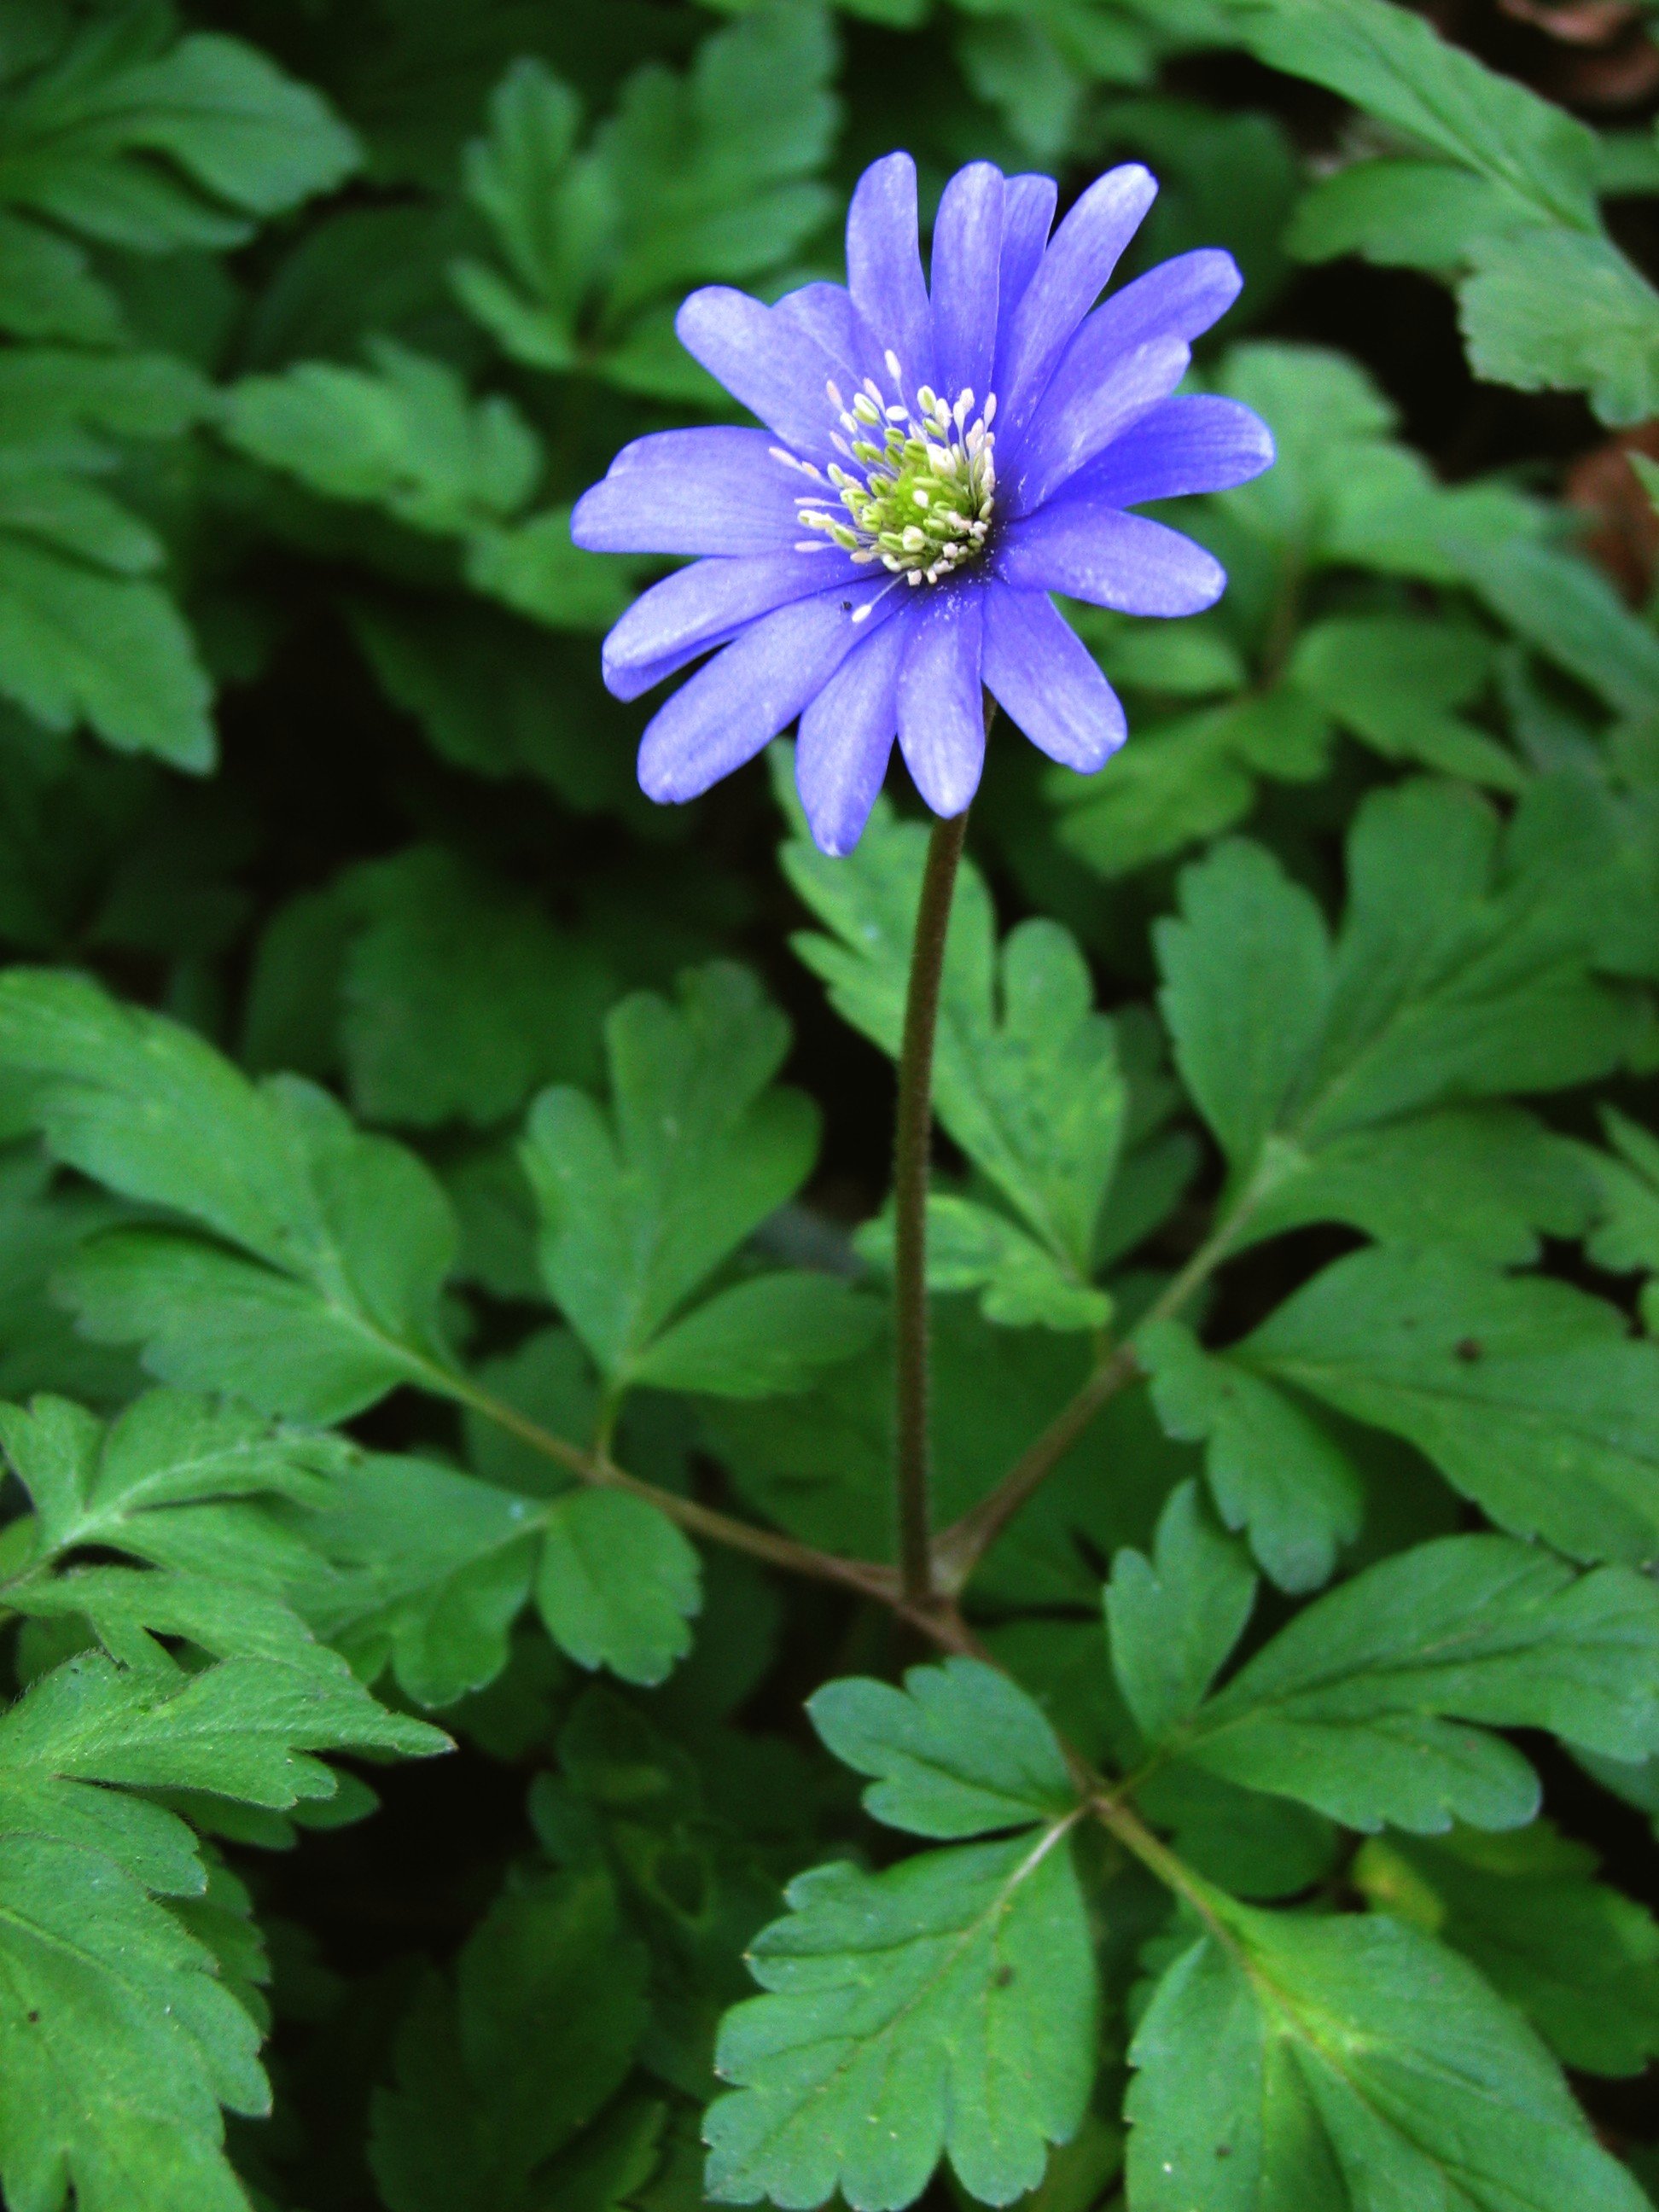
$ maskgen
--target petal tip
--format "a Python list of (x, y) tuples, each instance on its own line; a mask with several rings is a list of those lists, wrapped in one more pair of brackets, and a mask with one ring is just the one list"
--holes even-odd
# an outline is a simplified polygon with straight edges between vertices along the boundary
[(574, 503), (570, 517), (569, 532), (571, 542), (579, 550), (602, 551), (609, 550), (602, 542), (603, 533), (598, 526), (602, 503), (594, 497), (601, 487), (594, 484), (583, 493)]

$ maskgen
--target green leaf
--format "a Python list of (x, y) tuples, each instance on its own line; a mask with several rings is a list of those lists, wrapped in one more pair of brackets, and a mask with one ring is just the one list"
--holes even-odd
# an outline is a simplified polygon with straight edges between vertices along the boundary
[(1164, 721), (1142, 733), (1136, 750), (1121, 754), (1112, 779), (1081, 780), (1067, 772), (1049, 778), (1049, 793), (1066, 810), (1060, 824), (1060, 841), (1098, 874), (1113, 880), (1230, 827), (1250, 810), (1261, 775), (1302, 782), (1325, 774), (1334, 732), (1326, 714), (1310, 699), (1281, 685)]
[(489, 136), (468, 146), (465, 166), (467, 196), (490, 228), (511, 273), (507, 277), (487, 264), (468, 258), (453, 264), (452, 279), (461, 302), (510, 355), (534, 368), (554, 371), (573, 368), (579, 360), (578, 319), (598, 262), (611, 245), (617, 214), (610, 179), (600, 163), (574, 158), (582, 121), (580, 100), (538, 58), (526, 56), (514, 63), (490, 97)]
[(1248, 1787), (1299, 1799), (1350, 1826), (1374, 1829), (1383, 1823), (1431, 1832), (1460, 1819), (1483, 1829), (1521, 1826), (1537, 1811), (1538, 1782), (1523, 1757), (1507, 1742), (1462, 1723), (1542, 1728), (1613, 1757), (1640, 1758), (1659, 1732), (1659, 1695), (1650, 1653), (1659, 1647), (1659, 1594), (1641, 1575), (1614, 1566), (1581, 1575), (1550, 1554), (1500, 1536), (1441, 1538), (1381, 1562), (1307, 1606), (1169, 1739), (1187, 1759)]
[(35, 1508), (39, 1554), (92, 1546), (144, 1553), (147, 1516), (168, 1508), (266, 1493), (314, 1500), (327, 1489), (325, 1471), (341, 1454), (333, 1440), (276, 1430), (257, 1416), (179, 1392), (155, 1389), (137, 1399), (106, 1427), (84, 1409), (61, 1398), (37, 1397), (28, 1409), (0, 1405), (0, 1443)]
[(1298, 203), (1286, 235), (1286, 250), (1302, 258), (1318, 262), (1352, 252), (1382, 265), (1413, 267), (1448, 276), (1459, 271), (1475, 242), (1537, 225), (1535, 214), (1489, 177), (1450, 164), (1421, 160), (1384, 158), (1358, 161), (1317, 181)]
[(1322, 917), (1311, 896), (1285, 878), (1277, 862), (1260, 847), (1230, 842), (1181, 877), (1181, 917), (1158, 923), (1153, 937), (1165, 985), (1159, 999), (1183, 1080), (1237, 1171), (1253, 1164), (1279, 1120), (1296, 1080), (1317, 1044), (1330, 988), (1330, 954)]
[(1567, 2203), (1588, 2212), (1640, 2212), (1645, 2201), (1632, 2179), (1601, 2148), (1542, 2045), (1469, 1966), (1426, 1936), (1392, 1919), (1273, 1916), (1229, 1905), (1223, 1924), (1185, 1952), (1165, 1972), (1130, 2050), (1137, 2075), (1129, 2095), (1128, 2194), (1138, 2212), (1249, 2212), (1290, 2202), (1340, 2212), (1422, 2212), (1428, 2205), (1466, 2205), (1471, 2212), (1554, 2212)]
[(1151, 1375), (1153, 1400), (1166, 1433), (1186, 1441), (1206, 1441), (1207, 1479), (1218, 1510), (1228, 1528), (1246, 1531), (1258, 1562), (1280, 1588), (1295, 1592), (1317, 1588), (1331, 1577), (1339, 1547), (1358, 1534), (1364, 1502), (1357, 1471), (1340, 1445), (1294, 1399), (1224, 1354), (1207, 1354), (1183, 1323), (1170, 1321), (1149, 1326), (1136, 1337), (1136, 1357)]
[[(998, 955), (990, 902), (977, 872), (968, 867), (959, 876), (946, 950), (934, 1068), (934, 1103), (939, 1120), (1076, 1287), (1090, 1283), (1096, 1227), (1118, 1157), (1127, 1102), (1111, 1022), (1095, 1010), (1089, 969), (1070, 933), (1052, 921), (1030, 920), (1010, 933)], [(910, 939), (921, 886), (927, 833), (879, 808), (854, 854), (828, 860), (800, 833), (784, 848), (784, 867), (798, 892), (836, 934), (799, 938), (795, 950), (826, 982), (836, 1012), (895, 1057), (900, 1046)], [(784, 784), (780, 755), (778, 784), (797, 825), (801, 817)]]
[(632, 1369), (634, 1381), (650, 1387), (741, 1399), (793, 1394), (810, 1388), (821, 1371), (852, 1358), (871, 1344), (880, 1325), (878, 1306), (840, 1278), (800, 1271), (780, 1271), (738, 1283), (714, 1295), (653, 1340)]
[(702, 1607), (701, 1571), (696, 1553), (683, 1533), (656, 1508), (619, 1489), (587, 1489), (569, 1493), (552, 1506), (535, 1591), (539, 1612), (556, 1642), (580, 1665), (592, 1669), (604, 1665), (627, 1680), (647, 1686), (663, 1681), (691, 1646), (690, 1620)]
[(1620, 599), (1609, 580), (1589, 562), (1560, 548), (1511, 535), (1498, 539), (1474, 539), (1459, 533), (1448, 534), (1448, 550), (1460, 573), (1502, 620), (1617, 712), (1635, 717), (1659, 709), (1659, 636)]
[(223, 2154), (220, 2104), (249, 2114), (266, 2112), (270, 2096), (257, 2061), (258, 2028), (221, 1980), (214, 1956), (112, 1860), (46, 1833), (0, 1837), (0, 1951), (6, 1989), (0, 2009), (0, 2175), (9, 2203), (54, 2212), (70, 2186), (81, 2212), (247, 2212), (247, 2200)]
[(514, 516), (528, 501), (542, 470), (541, 442), (507, 399), (498, 395), (474, 403), (453, 368), (383, 337), (373, 343), (368, 370), (310, 362), (276, 376), (248, 377), (231, 388), (225, 400), (223, 434), (242, 451), (325, 497), (376, 505), (412, 529), (446, 535), (474, 532)]
[(1437, 621), (1396, 616), (1334, 617), (1310, 626), (1299, 638), (1289, 664), (1289, 678), (1343, 727), (1388, 758), (1415, 761), (1427, 768), (1507, 793), (1516, 793), (1527, 781), (1522, 765), (1502, 744), (1454, 711), (1479, 699), (1488, 685), (1492, 659), (1490, 646), (1480, 634)]
[(1296, 1293), (1229, 1354), (1235, 1362), (1415, 1443), (1459, 1490), (1516, 1534), (1539, 1535), (1574, 1558), (1648, 1560), (1659, 1540), (1659, 1346), (1630, 1340), (1618, 1310), (1560, 1282), (1498, 1275), (1452, 1252), (1401, 1249), (1361, 1251), (1337, 1262)]
[(141, 1377), (126, 1355), (90, 1345), (47, 1297), (46, 1284), (87, 1237), (113, 1224), (121, 1210), (98, 1194), (71, 1188), (34, 1146), (24, 1145), (0, 1154), (0, 1398), (18, 1399), (42, 1390), (63, 1393), (100, 1406), (118, 1403), (131, 1395)]
[(1174, 1492), (1159, 1520), (1153, 1558), (1127, 1548), (1117, 1553), (1103, 1595), (1114, 1671), (1135, 1721), (1149, 1742), (1160, 1740), (1196, 1710), (1246, 1626), (1255, 1595), (1255, 1578), (1236, 1544), (1208, 1522), (1195, 1486), (1187, 1482)]
[(508, 1662), (508, 1632), (529, 1597), (536, 1564), (537, 1500), (428, 1462), (366, 1455), (335, 1476), (326, 1498), (299, 1516), (300, 1533), (330, 1565), (326, 1574), (309, 1576), (295, 1595), (318, 1632), (347, 1652), (361, 1675), (372, 1682), (388, 1667), (405, 1694), (428, 1708), (446, 1706), (495, 1680)]
[(710, 2152), (705, 2189), (716, 2202), (817, 2205), (838, 2189), (853, 2212), (896, 2212), (921, 2194), (943, 2154), (966, 2191), (984, 2203), (1006, 2203), (1041, 2181), (1049, 2144), (1068, 2141), (1081, 2123), (1095, 2067), (1096, 1984), (1084, 1909), (1060, 1826), (1006, 1840), (926, 1852), (875, 1875), (845, 1864), (820, 1867), (790, 1885), (788, 1917), (763, 1929), (749, 1949), (751, 1970), (768, 1994), (738, 2005), (722, 2021), (715, 2064), (735, 2089), (711, 2106), (704, 2125)]
[(808, 1700), (808, 1712), (824, 1744), (841, 1762), (877, 1779), (863, 1796), (867, 1812), (890, 1826), (933, 1838), (956, 1839), (1065, 1816), (1077, 1802), (1077, 1788), (1053, 1729), (1039, 1708), (1003, 1674), (978, 1660), (959, 1656), (907, 1671), (902, 1691), (865, 1677), (831, 1681)]
[[(46, 1734), (59, 1747), (59, 1772), (202, 1790), (276, 1807), (334, 1794), (337, 1778), (303, 1751), (363, 1747), (419, 1753), (445, 1747), (437, 1733), (380, 1710), (338, 1653), (319, 1643), (287, 1598), (282, 1548), (273, 1559), (268, 1522), (242, 1501), (263, 1495), (308, 1504), (326, 1494), (343, 1451), (333, 1440), (273, 1433), (257, 1418), (171, 1391), (141, 1396), (108, 1427), (65, 1400), (38, 1398), (28, 1411), (0, 1406), (0, 1442), (36, 1510), (33, 1523), (16, 1523), (12, 1545), (27, 1562), (9, 1578), (8, 1604), (33, 1620), (86, 1621), (108, 1652), (131, 1669), (124, 1701), (115, 1677), (95, 1676), (93, 1692), (75, 1692), (86, 1722), (69, 1765), (61, 1741), (70, 1696), (66, 1673), (38, 1687), (27, 1711), (38, 1723), (43, 1706), (55, 1717)], [(183, 1676), (156, 1640), (185, 1640), (228, 1665)], [(118, 1553), (143, 1565), (85, 1564), (88, 1552)]]
[(1360, 808), (1348, 841), (1350, 903), (1333, 954), (1315, 904), (1259, 848), (1227, 844), (1181, 877), (1182, 918), (1159, 924), (1154, 936), (1166, 981), (1162, 1002), (1181, 1072), (1231, 1160), (1243, 1228), (1255, 1201), (1295, 1208), (1294, 1176), (1320, 1176), (1322, 1151), (1354, 1133), (1445, 1103), (1583, 1082), (1614, 1066), (1635, 1035), (1632, 1002), (1589, 972), (1596, 925), (1565, 872), (1515, 831), (1506, 849), (1485, 803), (1457, 787), (1420, 782), (1373, 794)]
[(12, 470), (0, 458), (0, 691), (49, 729), (65, 732), (84, 723), (118, 751), (152, 753), (182, 769), (205, 770), (214, 763), (216, 745), (210, 712), (211, 687), (188, 629), (165, 591), (140, 575), (106, 568), (150, 568), (157, 556), (153, 541), (114, 503), (92, 495), (71, 475)]
[(439, 1187), (416, 1158), (386, 1139), (361, 1135), (333, 1099), (296, 1078), (275, 1078), (256, 1087), (192, 1032), (163, 1018), (118, 1005), (86, 978), (16, 968), (0, 979), (0, 1066), (27, 1085), (33, 1112), (53, 1156), (133, 1200), (181, 1214), (207, 1234), (159, 1226), (116, 1230), (81, 1247), (64, 1283), (90, 1334), (106, 1341), (143, 1341), (152, 1371), (188, 1387), (229, 1389), (264, 1410), (325, 1421), (362, 1409), (404, 1380), (431, 1381), (447, 1367), (436, 1318), (440, 1288), (453, 1256), (454, 1223)]
[(167, 10), (128, 9), (82, 27), (68, 45), (14, 88), (0, 117), (0, 199), (109, 245), (149, 252), (240, 244), (252, 234), (255, 218), (276, 215), (339, 184), (359, 161), (356, 140), (317, 94), (283, 75), (262, 52), (236, 39), (200, 31), (174, 41)]
[(1242, 1246), (1319, 1222), (1344, 1222), (1385, 1244), (1444, 1243), (1492, 1265), (1527, 1264), (1539, 1259), (1541, 1235), (1567, 1240), (1583, 1234), (1595, 1213), (1598, 1170), (1583, 1151), (1518, 1107), (1492, 1104), (1447, 1108), (1348, 1133), (1325, 1144), (1255, 1200), (1237, 1233)]
[(121, 313), (113, 294), (90, 272), (87, 255), (76, 244), (10, 213), (0, 212), (0, 327), (14, 338), (56, 339), (92, 345), (113, 344), (123, 336)]
[(543, 1214), (542, 1266), (549, 1290), (608, 1377), (630, 1380), (647, 1347), (708, 1277), (805, 1178), (817, 1146), (817, 1113), (801, 1094), (771, 1084), (787, 1048), (789, 1030), (744, 969), (720, 963), (683, 976), (678, 1006), (648, 992), (631, 995), (613, 1011), (605, 1030), (614, 1107), (610, 1117), (585, 1093), (562, 1088), (543, 1093), (531, 1113), (523, 1158)]
[[(1597, 1264), (1616, 1273), (1640, 1270), (1650, 1275), (1659, 1272), (1659, 1139), (1607, 1105), (1601, 1109), (1602, 1123), (1614, 1153), (1584, 1152), (1579, 1156), (1597, 1192), (1597, 1220), (1586, 1249)], [(1659, 1307), (1650, 1282), (1642, 1292), (1643, 1312), (1650, 1333), (1654, 1333)]]
[(1371, 1838), (1355, 1859), (1354, 1879), (1372, 1905), (1421, 1928), (1469, 1958), (1497, 1990), (1533, 2023), (1565, 2064), (1582, 2071), (1615, 2075), (1638, 2075), (1659, 2046), (1659, 1926), (1643, 1907), (1594, 1879), (1595, 1854), (1541, 1823), (1498, 1837), (1459, 1830), (1441, 1839)]
[(228, 1658), (190, 1676), (165, 1662), (143, 1670), (118, 1669), (100, 1653), (71, 1660), (38, 1683), (6, 1718), (12, 1761), (64, 1779), (154, 1789), (197, 1790), (257, 1806), (286, 1808), (303, 1799), (327, 1799), (335, 1794), (337, 1779), (316, 1753), (364, 1750), (423, 1757), (449, 1747), (440, 1730), (376, 1705), (344, 1666), (290, 1665), (267, 1659)]
[(1460, 319), (1471, 367), (1477, 377), (1526, 390), (1585, 391), (1601, 420), (1617, 427), (1645, 419), (1659, 404), (1659, 295), (1634, 265), (1605, 237), (1586, 237), (1577, 228), (1529, 229), (1480, 241), (1474, 273), (1458, 289)]
[(540, 1878), (504, 1893), (471, 1935), (459, 1959), (453, 1988), (428, 1975), (403, 2024), (394, 2049), (395, 2083), (375, 2093), (371, 2110), (369, 2160), (391, 2212), (537, 2212), (567, 2201), (547, 2187), (546, 2164), (578, 2138), (624, 2081), (646, 2023), (644, 1950), (623, 1926), (611, 1885), (601, 1870)]
[(1543, 220), (1593, 234), (1598, 226), (1594, 186), (1595, 138), (1585, 126), (1510, 77), (1496, 75), (1468, 52), (1446, 41), (1423, 19), (1384, 0), (1245, 0), (1230, 12), (1244, 40), (1268, 64), (1323, 85), (1400, 132), (1489, 179)]
[[(1262, 414), (1275, 434), (1276, 466), (1251, 483), (1213, 497), (1199, 513), (1235, 571), (1229, 599), (1237, 605), (1243, 586), (1255, 600), (1255, 621), (1269, 653), (1275, 607), (1293, 603), (1305, 577), (1333, 567), (1354, 568), (1443, 584), (1456, 584), (1462, 573), (1452, 541), (1471, 541), (1484, 547), (1531, 544), (1546, 524), (1546, 511), (1508, 487), (1491, 481), (1448, 489), (1437, 482), (1422, 456), (1391, 436), (1398, 422), (1394, 408), (1355, 361), (1322, 349), (1259, 342), (1233, 348), (1223, 365), (1218, 388)], [(1261, 728), (1250, 750), (1258, 773), (1281, 775), (1283, 706)], [(1297, 731), (1291, 755), (1299, 764), (1308, 740)], [(1317, 775), (1322, 765), (1296, 771)]]
[[(988, 1322), (1012, 1328), (1039, 1326), (1062, 1330), (1099, 1330), (1109, 1319), (1114, 1306), (1108, 1292), (1079, 1284), (1051, 1253), (1000, 1211), (959, 1194), (933, 1193), (928, 1199), (927, 1264), (929, 1289), (937, 1292), (979, 1291), (981, 1310)], [(861, 1258), (890, 1273), (893, 1264), (894, 1228), (890, 1212), (859, 1230), (854, 1245)]]
[(818, 10), (767, 4), (741, 23), (702, 41), (685, 76), (649, 63), (626, 81), (615, 114), (580, 146), (580, 107), (571, 90), (536, 60), (515, 62), (491, 100), (489, 135), (467, 150), (467, 194), (492, 231), (506, 270), (471, 258), (455, 264), (453, 279), (462, 302), (514, 357), (544, 370), (586, 369), (636, 390), (682, 398), (683, 372), (652, 362), (641, 309), (698, 281), (744, 282), (779, 265), (827, 220), (833, 202), (814, 173), (823, 163), (838, 118), (829, 88), (835, 46)]
[(349, 897), (364, 918), (345, 955), (341, 982), (340, 1036), (352, 1103), (365, 1117), (422, 1127), (459, 1119), (485, 1128), (506, 1120), (548, 1080), (585, 1077), (594, 1067), (599, 1021), (614, 993), (613, 978), (593, 951), (550, 923), (537, 902), (514, 892), (437, 846), (416, 846), (390, 860), (373, 863), (348, 878)]
[(556, 630), (599, 634), (617, 622), (634, 599), (641, 577), (658, 564), (649, 558), (618, 558), (585, 551), (573, 543), (570, 532), (572, 508), (567, 504), (533, 515), (510, 529), (484, 527), (473, 538), (466, 556), (466, 580), (475, 587), (521, 615)]

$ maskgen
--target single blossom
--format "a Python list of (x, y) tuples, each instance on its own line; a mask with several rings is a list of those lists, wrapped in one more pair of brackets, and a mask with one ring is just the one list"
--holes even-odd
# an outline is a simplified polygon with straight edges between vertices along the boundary
[(1242, 281), (1230, 254), (1199, 249), (1164, 263), (1095, 305), (1157, 192), (1154, 179), (1133, 163), (1102, 175), (1049, 235), (1058, 193), (1052, 179), (972, 163), (946, 185), (933, 233), (930, 290), (920, 258), (915, 163), (896, 152), (866, 170), (852, 199), (847, 233), (848, 287), (814, 283), (768, 307), (728, 287), (699, 289), (681, 307), (676, 328), (686, 349), (766, 427), (673, 430), (635, 441), (575, 507), (572, 538), (588, 550), (701, 556), (643, 594), (606, 638), (603, 671), (613, 694), (631, 700), (708, 654), (713, 655), (653, 715), (641, 745), (639, 781), (657, 801), (687, 801), (748, 761), (799, 716), (797, 781), (812, 835), (826, 854), (853, 848), (882, 785), (895, 736), (920, 793), (939, 816), (957, 815), (975, 795), (984, 755), (985, 690), (1045, 755), (1085, 775), (1101, 769), (1127, 735), (1120, 700), (1048, 596), (1054, 592), (1133, 614), (1176, 617), (1208, 608), (1224, 589), (1224, 571), (1204, 548), (1130, 507), (1247, 482), (1273, 462), (1271, 434), (1250, 410), (1223, 397), (1176, 394), (1194, 340), (1231, 306)]

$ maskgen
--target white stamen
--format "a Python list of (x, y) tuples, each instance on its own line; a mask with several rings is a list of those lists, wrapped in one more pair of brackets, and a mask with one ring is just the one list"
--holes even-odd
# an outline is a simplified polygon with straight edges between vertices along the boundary
[(832, 404), (839, 414), (844, 412), (846, 404), (836, 381), (831, 379), (826, 380), (826, 390)]
[[(835, 497), (803, 495), (794, 501), (803, 531), (800, 550), (825, 551), (827, 539), (861, 568), (880, 564), (895, 581), (936, 584), (982, 554), (992, 526), (995, 477), (988, 425), (995, 404), (988, 395), (982, 416), (973, 419), (975, 396), (970, 388), (947, 398), (925, 384), (915, 393), (914, 408), (887, 403), (874, 380), (867, 375), (838, 416), (847, 435), (831, 434), (834, 447), (848, 465), (830, 462), (826, 477)], [(778, 447), (777, 457), (823, 484), (826, 472)], [(902, 366), (890, 349), (883, 359), (902, 396)], [(832, 404), (841, 402), (840, 388), (827, 379), (825, 388)]]
[(985, 428), (988, 431), (994, 421), (998, 404), (996, 395), (993, 392), (988, 396), (981, 418)]

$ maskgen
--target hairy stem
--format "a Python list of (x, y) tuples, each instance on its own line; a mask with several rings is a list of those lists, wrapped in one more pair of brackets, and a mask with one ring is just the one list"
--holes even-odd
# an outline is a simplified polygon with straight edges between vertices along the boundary
[(968, 819), (966, 812), (934, 822), (915, 921), (900, 1060), (895, 1161), (896, 1264), (895, 1267), (896, 1484), (901, 1583), (907, 1600), (925, 1606), (933, 1595), (928, 1452), (928, 1323), (926, 1283), (926, 1224), (932, 1125), (932, 1077), (942, 976), (951, 905)]

